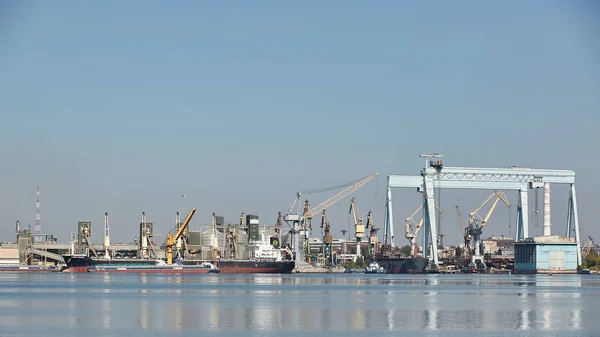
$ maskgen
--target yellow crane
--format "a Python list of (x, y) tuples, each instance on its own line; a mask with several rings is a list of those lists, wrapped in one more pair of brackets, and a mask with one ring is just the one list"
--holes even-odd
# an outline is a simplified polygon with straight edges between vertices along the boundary
[[(494, 191), (479, 207), (469, 214), (468, 226), (464, 233), (470, 236), (472, 245), (468, 248), (473, 252), (473, 259), (481, 258), (481, 236), (483, 227), (485, 226), (499, 201), (502, 200), (510, 209), (511, 205), (503, 192), (499, 191)], [(487, 204), (495, 195), (496, 198), (485, 217), (482, 218), (477, 212)]]
[[(418, 212), (422, 210), (423, 204), (417, 208), (417, 209), (410, 217), (405, 218), (405, 238), (407, 238), (410, 244), (412, 256), (416, 256), (418, 251), (418, 247), (416, 243), (416, 237), (422, 226), (424, 222), (424, 217), (418, 222), (415, 221), (414, 218)], [(441, 214), (443, 212), (436, 203), (434, 205), (437, 211)]]
[(167, 265), (171, 265), (173, 261), (173, 247), (178, 239), (179, 239), (187, 227), (189, 223), (196, 211), (196, 208), (192, 208), (192, 209), (183, 222), (177, 231), (174, 237), (171, 233), (167, 233), (167, 242), (166, 246), (167, 254)]
[(359, 217), (356, 205), (355, 199), (354, 197), (351, 199), (349, 213), (354, 215), (353, 216), (355, 229), (356, 251), (357, 256), (361, 256), (360, 247), (363, 236), (364, 238), (364, 233), (365, 229), (363, 223), (363, 219)]
[(370, 209), (367, 215), (367, 221), (365, 227), (370, 229), (370, 232), (369, 239), (371, 256), (375, 256), (376, 253), (378, 253), (378, 244), (377, 233), (379, 229), (379, 228), (375, 227), (371, 213)]

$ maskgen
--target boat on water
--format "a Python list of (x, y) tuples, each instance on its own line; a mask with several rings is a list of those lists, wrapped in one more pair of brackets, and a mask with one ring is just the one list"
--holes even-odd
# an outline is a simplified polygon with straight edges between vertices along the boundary
[(429, 259), (421, 256), (403, 257), (395, 256), (385, 257), (378, 257), (375, 261), (389, 274), (419, 274), (426, 273), (426, 269), (429, 263)]
[(382, 267), (375, 261), (372, 261), (365, 269), (365, 274), (385, 274), (386, 272), (386, 270)]
[[(295, 267), (295, 261), (291, 260), (291, 251), (287, 248), (279, 248), (275, 246), (269, 241), (265, 240), (263, 232), (262, 235), (262, 240), (252, 241), (248, 244), (249, 255), (249, 259), (217, 259), (215, 263), (221, 274), (235, 274), (258, 273), (274, 273), (283, 274), (292, 273)], [(203, 262), (198, 260), (184, 260), (183, 265), (192, 265)]]
[(158, 259), (114, 259), (94, 258), (81, 254), (72, 254), (68, 255), (63, 255), (66, 265), (62, 272), (99, 272), (142, 273), (158, 273), (195, 274), (216, 273), (220, 272), (219, 268), (208, 262), (203, 262), (198, 264), (188, 265), (182, 264), (180, 260), (177, 263), (169, 265), (164, 260)]
[(32, 265), (10, 264), (0, 264), (0, 272), (58, 272), (62, 270), (62, 266), (58, 266)]

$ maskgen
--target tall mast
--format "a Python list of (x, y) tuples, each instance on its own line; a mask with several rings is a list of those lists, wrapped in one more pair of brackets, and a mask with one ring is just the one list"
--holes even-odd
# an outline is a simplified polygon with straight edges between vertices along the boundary
[(104, 244), (105, 254), (105, 258), (110, 259), (110, 237), (109, 230), (108, 213), (105, 213), (104, 224)]
[(41, 230), (41, 225), (40, 206), (40, 188), (39, 181), (37, 185), (36, 202), (36, 219), (34, 228), (35, 234), (40, 234)]

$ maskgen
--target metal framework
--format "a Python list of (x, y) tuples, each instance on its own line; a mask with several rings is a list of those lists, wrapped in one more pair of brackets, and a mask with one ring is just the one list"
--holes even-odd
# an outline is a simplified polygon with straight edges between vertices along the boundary
[[(575, 172), (570, 170), (548, 170), (512, 167), (506, 169), (494, 168), (443, 167), (441, 160), (435, 160), (429, 161), (429, 158), (438, 158), (443, 156), (436, 154), (420, 156), (426, 158), (426, 165), (420, 176), (398, 175), (389, 175), (388, 179), (385, 226), (384, 231), (384, 244), (387, 244), (389, 237), (391, 246), (395, 246), (393, 227), (392, 199), (391, 192), (392, 188), (414, 188), (423, 194), (423, 206), (425, 223), (423, 238), (423, 256), (429, 256), (429, 240), (435, 242), (437, 235), (436, 219), (434, 202), (435, 198), (434, 193), (434, 188), (459, 189), (474, 189), (515, 190), (519, 192), (515, 241), (529, 238), (528, 209), (528, 191), (553, 184), (570, 184), (570, 195), (568, 203), (568, 212), (566, 236), (570, 238), (573, 229), (575, 233), (575, 241), (577, 245), (578, 263), (581, 263), (580, 242), (580, 236), (575, 185)], [(432, 262), (437, 265), (438, 261), (437, 249), (431, 249)]]

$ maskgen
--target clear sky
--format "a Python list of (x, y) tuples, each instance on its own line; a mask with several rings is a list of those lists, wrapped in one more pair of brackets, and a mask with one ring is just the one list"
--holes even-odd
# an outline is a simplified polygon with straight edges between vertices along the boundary
[[(443, 152), (447, 166), (507, 167), (513, 165), (536, 168), (576, 170), (582, 234), (600, 237), (596, 211), (599, 199), (598, 157), (600, 110), (600, 5), (594, 1), (530, 1), (489, 2), (319, 1), (282, 2), (278, 1), (200, 1), (0, 2), (0, 241), (14, 241), (14, 222), (34, 225), (36, 183), (40, 182), (42, 230), (57, 233), (64, 243), (80, 219), (92, 221), (97, 243), (101, 241), (104, 212), (109, 212), (113, 242), (130, 241), (136, 234), (142, 211), (162, 234), (173, 227), (176, 212), (198, 207), (192, 230), (210, 222), (212, 211), (225, 216), (227, 221), (236, 222), (241, 211), (258, 214), (263, 223), (274, 224), (278, 211), (287, 211), (297, 191), (343, 184), (377, 171), (381, 175), (355, 194), (359, 211), (374, 210), (376, 224), (383, 226), (386, 175), (394, 173), (418, 174), (424, 162), (417, 156), (424, 152)], [(442, 229), (449, 243), (458, 243), (459, 233), (453, 205), (460, 205), (464, 215), (473, 210), (489, 192), (447, 191), (442, 195)], [(420, 203), (420, 195), (412, 191), (394, 193), (397, 243), (404, 244), (403, 221)], [(553, 226), (562, 235), (567, 204), (566, 190), (556, 187), (553, 191)], [(348, 226), (349, 198), (330, 208), (329, 217), (335, 233)], [(488, 234), (509, 235), (510, 213), (500, 207), (488, 225)], [(313, 206), (331, 196), (335, 191), (311, 196)], [(516, 205), (516, 193), (507, 194)]]

